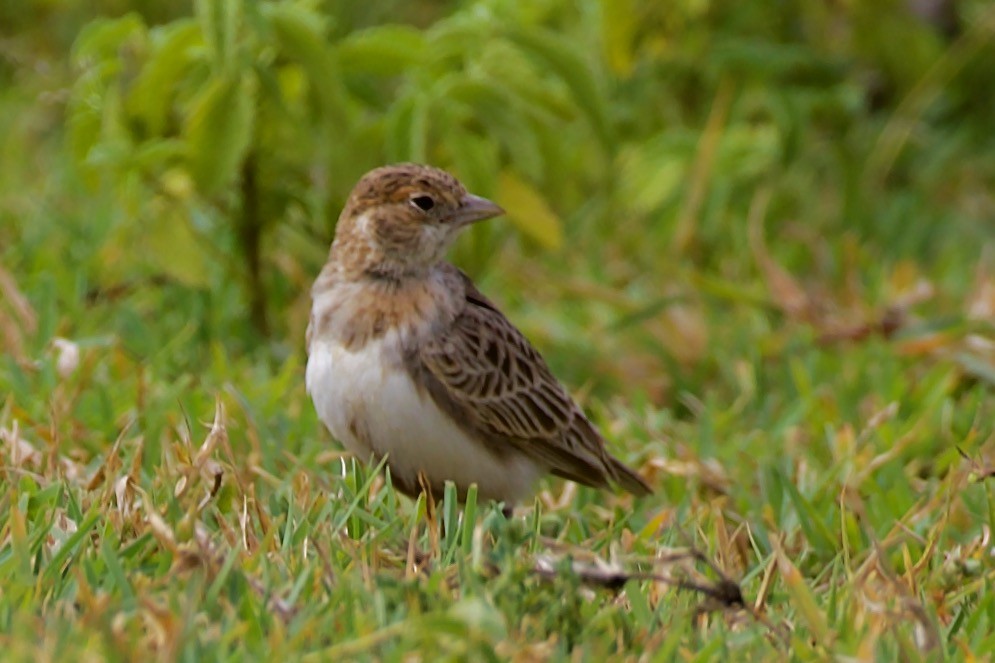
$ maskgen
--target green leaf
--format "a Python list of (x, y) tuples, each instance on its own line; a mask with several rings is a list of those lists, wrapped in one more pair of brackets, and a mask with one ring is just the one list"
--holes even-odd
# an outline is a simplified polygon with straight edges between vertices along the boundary
[(264, 15), (268, 20), (281, 50), (289, 57), (300, 64), (307, 74), (311, 88), (314, 92), (323, 117), (344, 131), (351, 125), (348, 100), (340, 75), (340, 67), (324, 35), (324, 20), (321, 15), (298, 6), (286, 4), (264, 5)]
[(190, 217), (190, 208), (181, 200), (166, 196), (154, 196), (149, 199), (143, 200), (134, 216), (138, 220), (132, 223), (119, 224), (100, 247), (97, 280), (106, 287), (142, 275), (165, 275), (178, 282), (195, 289), (208, 285), (210, 276), (209, 269), (215, 254), (210, 250), (208, 236), (197, 232)]
[[(492, 186), (500, 166), (500, 150), (493, 140), (465, 131), (451, 131), (445, 144), (450, 150), (449, 160), (453, 163), (461, 179), (471, 190), (484, 195), (490, 195), (487, 187)], [(446, 126), (446, 122), (442, 120), (441, 125)]]
[[(68, 106), (68, 132), (67, 139), (70, 152), (76, 165), (83, 166), (89, 156), (90, 152), (101, 136), (102, 114), (100, 105), (101, 93), (91, 88), (97, 87), (81, 80), (74, 87), (73, 94)], [(91, 187), (96, 186), (98, 179), (95, 173), (83, 172), (86, 182)]]
[(106, 142), (131, 143), (122, 121), (121, 93), (125, 86), (116, 84), (123, 69), (133, 63), (124, 56), (132, 58), (143, 49), (146, 38), (145, 26), (137, 15), (129, 14), (117, 19), (100, 19), (87, 24), (73, 44), (71, 59), (74, 67), (80, 70), (73, 87), (68, 109), (68, 140), (71, 154), (77, 165), (82, 166), (81, 173), (88, 186), (94, 187), (100, 182), (100, 174), (87, 167), (96, 147)]
[(143, 68), (127, 100), (128, 110), (143, 121), (148, 134), (159, 136), (163, 134), (171, 103), (177, 86), (197, 57), (197, 50), (203, 43), (203, 36), (197, 23), (191, 19), (179, 20), (152, 32), (153, 52)]
[(88, 513), (83, 521), (78, 525), (77, 530), (67, 537), (44, 569), (44, 580), (52, 584), (63, 571), (63, 566), (70, 557), (78, 556), (82, 544), (90, 535), (91, 531), (104, 513), (98, 508), (92, 508)]
[(819, 512), (808, 499), (803, 496), (792, 481), (783, 481), (783, 485), (798, 514), (798, 520), (807, 540), (820, 554), (829, 555), (834, 554), (837, 549), (837, 544), (834, 536), (825, 522), (825, 515)]
[(131, 159), (134, 165), (149, 172), (160, 172), (165, 170), (170, 164), (181, 160), (185, 152), (185, 146), (182, 140), (174, 139), (153, 139), (143, 143), (137, 147)]
[(631, 74), (634, 66), (634, 57), (633, 46), (637, 35), (641, 27), (639, 21), (639, 13), (632, 0), (600, 0), (601, 18), (600, 25), (604, 54), (608, 64), (615, 73), (624, 76)]
[(392, 161), (401, 161), (407, 159), (412, 142), (412, 118), (415, 111), (416, 97), (408, 96), (400, 99), (392, 105), (385, 119), (385, 149), (388, 160)]
[(139, 14), (131, 13), (117, 19), (98, 19), (87, 24), (81, 31), (73, 45), (70, 60), (74, 67), (83, 68), (90, 66), (96, 61), (119, 59), (121, 48), (128, 40), (138, 38), (143, 41), (147, 30)]
[(124, 116), (119, 86), (109, 86), (101, 96), (91, 99), (85, 104), (86, 110), (75, 110), (70, 114), (71, 129), (70, 138), (72, 152), (88, 184), (94, 186), (112, 174), (121, 174), (119, 169), (127, 168), (134, 149), (134, 141)]
[(183, 133), (187, 140), (188, 159), (193, 177), (201, 191), (207, 194), (215, 193), (234, 179), (251, 142), (255, 110), (254, 99), (254, 89), (251, 79), (226, 78), (212, 80), (196, 99), (186, 120)]
[(236, 39), (241, 20), (242, 5), (240, 0), (197, 0), (195, 7), (197, 17), (201, 28), (213, 69), (216, 74), (230, 74), (236, 63)]
[(433, 61), (441, 63), (456, 59), (460, 60), (466, 58), (495, 36), (496, 30), (490, 28), (487, 20), (479, 14), (473, 15), (460, 12), (440, 21), (427, 30), (425, 34)]
[(756, 122), (731, 124), (722, 135), (717, 162), (717, 171), (728, 177), (735, 175), (738, 180), (767, 174), (778, 164), (782, 150), (781, 136), (775, 125)]
[(482, 73), (481, 77), (495, 81), (518, 98), (522, 109), (538, 120), (550, 125), (559, 126), (562, 122), (572, 120), (578, 116), (578, 110), (564, 85), (553, 77), (540, 75), (533, 63), (520, 48), (505, 40), (497, 40), (487, 46), (477, 65)]
[(621, 176), (619, 177), (621, 198), (626, 208), (644, 214), (656, 211), (667, 202), (676, 203), (683, 190), (694, 151), (693, 137), (687, 136), (678, 130), (671, 130), (622, 147), (616, 159), (616, 166)]
[(509, 110), (509, 106), (516, 106), (518, 100), (501, 86), (490, 80), (473, 79), (454, 75), (442, 80), (433, 91), (436, 98), (445, 99), (449, 104), (458, 103), (463, 104), (472, 112), (468, 114), (486, 126), (485, 134), (490, 140), (495, 140), (509, 152), (518, 170), (535, 179), (541, 178), (544, 171), (545, 161), (533, 126), (521, 112)]
[(830, 641), (832, 634), (826, 621), (825, 615), (810, 587), (806, 583), (805, 579), (783, 549), (779, 545), (775, 552), (779, 571), (785, 588), (792, 600), (792, 604), (811, 631), (813, 639), (818, 643), (825, 643)]
[(545, 248), (553, 250), (558, 249), (562, 244), (562, 222), (555, 212), (550, 208), (540, 193), (525, 181), (508, 171), (504, 171), (499, 175), (497, 200), (505, 209), (509, 220), (523, 233)]
[(608, 111), (604, 96), (599, 89), (592, 67), (578, 54), (577, 46), (548, 31), (527, 27), (517, 27), (508, 31), (508, 37), (539, 59), (569, 86), (581, 109), (585, 112), (599, 139), (603, 146), (610, 151), (613, 145), (613, 140)]
[(415, 162), (427, 162), (431, 109), (431, 100), (425, 96), (416, 97), (411, 117), (410, 140), (408, 159)]
[(423, 34), (415, 28), (399, 25), (386, 25), (367, 29), (353, 33), (338, 43), (336, 47), (340, 66), (346, 71), (366, 73), (385, 76), (401, 74), (406, 69), (424, 62), (426, 50), (426, 40)]
[(464, 505), (460, 546), (464, 555), (468, 555), (472, 552), (474, 530), (476, 525), (477, 499), (478, 487), (476, 483), (472, 483), (468, 488)]

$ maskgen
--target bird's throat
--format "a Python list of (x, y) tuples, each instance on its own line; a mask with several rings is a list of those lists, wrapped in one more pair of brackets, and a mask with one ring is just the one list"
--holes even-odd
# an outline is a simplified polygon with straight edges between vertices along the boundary
[(335, 341), (346, 348), (357, 348), (372, 340), (394, 333), (403, 339), (412, 341), (451, 321), (463, 300), (462, 284), (454, 281), (447, 269), (423, 273), (400, 270), (387, 270), (373, 274), (365, 273), (358, 278), (350, 279), (335, 278), (333, 274), (323, 281), (320, 277), (312, 293), (313, 299), (311, 324), (315, 335)]

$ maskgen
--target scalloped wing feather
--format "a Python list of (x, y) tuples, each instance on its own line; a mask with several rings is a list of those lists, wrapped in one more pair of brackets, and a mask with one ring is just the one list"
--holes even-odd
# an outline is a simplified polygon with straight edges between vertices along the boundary
[(547, 466), (552, 473), (588, 486), (605, 487), (611, 481), (636, 494), (653, 492), (641, 477), (607, 452), (601, 436), (553, 375), (538, 352), (489, 300), (476, 290), (469, 278), (461, 274), (466, 284), (466, 307), (456, 318), (449, 330), (417, 348), (409, 359), (408, 365), (413, 377), (425, 388), (438, 405), (470, 432), (484, 441), (496, 454), (505, 454), (515, 448)]

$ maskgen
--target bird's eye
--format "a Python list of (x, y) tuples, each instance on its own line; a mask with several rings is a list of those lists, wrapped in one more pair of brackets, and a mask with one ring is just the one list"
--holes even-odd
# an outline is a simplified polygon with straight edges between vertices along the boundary
[(411, 203), (422, 211), (429, 211), (434, 207), (435, 203), (431, 196), (425, 195), (419, 195), (411, 198)]

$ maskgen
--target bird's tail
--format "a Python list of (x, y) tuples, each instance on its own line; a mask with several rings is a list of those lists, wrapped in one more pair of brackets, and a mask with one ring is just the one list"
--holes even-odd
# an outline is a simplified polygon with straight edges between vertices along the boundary
[(610, 468), (613, 479), (618, 484), (625, 490), (637, 496), (645, 496), (653, 493), (653, 490), (647, 482), (635, 471), (614, 457), (610, 457)]

